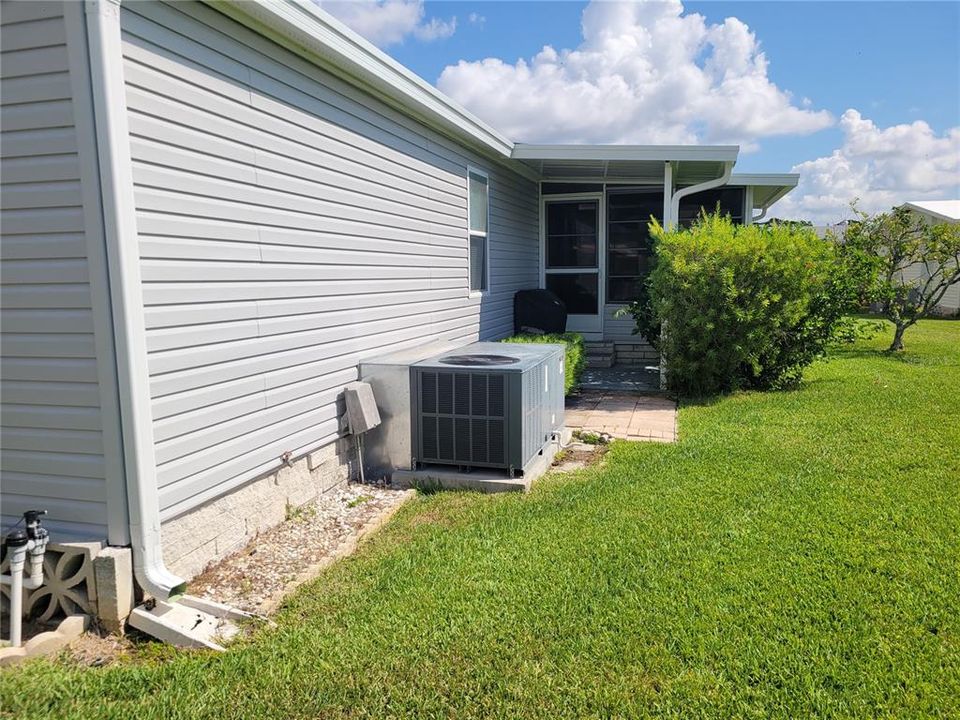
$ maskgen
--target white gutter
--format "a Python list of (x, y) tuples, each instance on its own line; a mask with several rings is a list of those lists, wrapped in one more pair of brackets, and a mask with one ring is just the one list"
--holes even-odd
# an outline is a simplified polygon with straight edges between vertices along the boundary
[(673, 193), (670, 205), (670, 225), (675, 224), (679, 217), (679, 208), (680, 202), (683, 198), (692, 194), (716, 188), (727, 184), (732, 174), (734, 162), (728, 161), (724, 163), (724, 172), (720, 177), (695, 185), (682, 188)]
[(167, 570), (162, 557), (159, 512), (143, 306), (133, 179), (123, 72), (119, 0), (87, 0), (85, 5), (95, 130), (102, 199), (103, 223), (109, 273), (109, 286), (115, 341), (120, 415), (131, 542), (135, 577), (145, 592), (159, 599), (175, 598), (185, 592), (186, 582)]
[(735, 162), (739, 152), (739, 145), (719, 146), (675, 145), (624, 145), (612, 144), (608, 145), (588, 144), (530, 144), (518, 143), (513, 146), (512, 158), (517, 160), (594, 161), (682, 161)]

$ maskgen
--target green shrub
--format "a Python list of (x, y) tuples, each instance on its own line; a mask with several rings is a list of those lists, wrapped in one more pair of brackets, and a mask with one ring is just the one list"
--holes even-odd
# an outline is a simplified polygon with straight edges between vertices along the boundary
[(503, 340), (503, 342), (516, 343), (538, 343), (561, 344), (566, 345), (565, 358), (565, 394), (569, 395), (578, 385), (585, 363), (585, 351), (583, 338), (579, 333), (567, 332), (560, 334), (545, 334), (541, 335), (523, 334), (510, 337)]
[[(705, 395), (743, 387), (770, 388), (791, 386), (799, 381), (803, 368), (825, 353), (828, 344), (855, 334), (850, 321), (845, 316), (852, 306), (856, 283), (850, 280), (850, 270), (841, 260), (837, 245), (818, 237), (810, 228), (774, 224), (739, 226), (725, 216), (703, 214), (692, 228), (667, 232), (656, 224), (652, 225), (657, 261), (647, 283), (645, 298), (629, 307), (640, 331), (657, 346), (666, 365), (669, 389), (684, 395)], [(663, 325), (662, 337), (656, 332)]]

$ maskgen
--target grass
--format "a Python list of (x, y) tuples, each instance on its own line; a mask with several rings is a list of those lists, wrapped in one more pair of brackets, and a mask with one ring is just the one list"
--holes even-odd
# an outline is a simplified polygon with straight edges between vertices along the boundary
[(958, 717), (960, 704), (960, 322), (928, 321), (909, 331), (903, 356), (883, 354), (890, 337), (879, 337), (811, 368), (802, 389), (783, 393), (742, 393), (682, 408), (678, 445), (613, 443), (603, 465), (541, 481), (527, 497), (439, 493), (418, 498), (359, 552), (292, 596), (276, 618), (277, 624), (221, 655), (156, 647), (145, 657), (98, 670), (43, 660), (0, 674), (2, 711), (18, 717), (95, 718), (337, 718), (785, 717)]

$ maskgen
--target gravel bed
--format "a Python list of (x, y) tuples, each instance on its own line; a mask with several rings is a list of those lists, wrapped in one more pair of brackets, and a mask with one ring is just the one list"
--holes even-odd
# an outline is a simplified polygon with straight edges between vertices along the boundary
[(329, 491), (313, 502), (292, 510), (286, 521), (254, 539), (246, 547), (209, 568), (188, 585), (191, 594), (220, 602), (251, 613), (264, 614), (271, 610), (278, 595), (294, 581), (300, 579), (313, 566), (336, 557), (341, 546), (357, 539), (363, 527), (391, 513), (410, 495), (410, 491), (402, 491), (384, 487), (350, 483)]

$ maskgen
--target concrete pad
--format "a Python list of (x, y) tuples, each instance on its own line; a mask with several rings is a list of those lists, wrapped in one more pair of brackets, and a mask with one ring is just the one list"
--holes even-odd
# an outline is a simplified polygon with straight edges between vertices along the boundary
[(463, 473), (447, 466), (430, 466), (417, 470), (402, 470), (394, 471), (392, 481), (394, 486), (404, 489), (411, 488), (425, 490), (439, 489), (452, 490), (470, 490), (487, 493), (519, 491), (528, 492), (531, 481), (525, 478), (507, 478), (499, 471), (476, 469), (469, 473)]
[[(522, 477), (510, 478), (505, 470), (476, 468), (468, 472), (460, 472), (455, 466), (434, 465), (421, 468), (417, 470), (394, 470), (392, 477), (393, 486), (405, 489), (410, 488), (426, 490), (440, 489), (449, 490), (468, 490), (486, 493), (509, 492), (527, 492), (533, 482), (544, 474), (550, 467), (560, 447), (560, 443), (552, 440), (527, 466)], [(565, 427), (560, 441), (569, 443), (570, 431)]]

